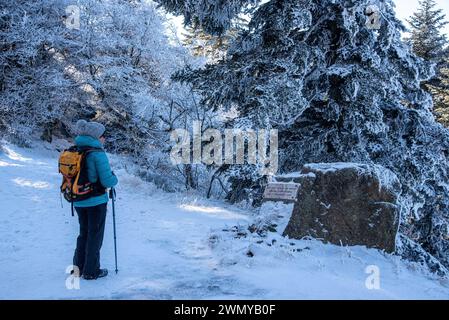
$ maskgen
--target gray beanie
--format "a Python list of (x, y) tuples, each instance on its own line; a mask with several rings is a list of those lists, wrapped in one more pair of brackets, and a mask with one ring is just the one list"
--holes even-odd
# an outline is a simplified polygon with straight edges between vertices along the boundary
[(84, 120), (78, 120), (76, 124), (76, 126), (75, 130), (77, 135), (85, 135), (93, 137), (97, 139), (101, 137), (104, 134), (105, 130), (105, 126), (97, 122), (88, 122)]

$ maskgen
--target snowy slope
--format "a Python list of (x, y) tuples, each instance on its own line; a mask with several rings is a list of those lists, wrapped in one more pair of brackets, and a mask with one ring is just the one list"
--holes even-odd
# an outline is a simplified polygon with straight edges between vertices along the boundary
[[(236, 232), (225, 232), (237, 224), (243, 230), (254, 221), (253, 213), (215, 201), (202, 200), (188, 194), (170, 194), (159, 191), (153, 186), (127, 174), (124, 170), (115, 170), (121, 180), (118, 188), (117, 219), (119, 270), (118, 276), (111, 272), (107, 278), (88, 282), (81, 279), (79, 291), (66, 289), (66, 268), (70, 265), (79, 224), (70, 214), (70, 206), (65, 203), (62, 209), (58, 189), (60, 178), (57, 172), (57, 153), (42, 148), (23, 149), (7, 145), (0, 155), (0, 299), (32, 298), (69, 299), (92, 298), (125, 299), (307, 299), (315, 298), (358, 299), (432, 299), (449, 297), (449, 284), (429, 275), (412, 264), (406, 263), (395, 257), (361, 247), (346, 248), (322, 244), (317, 241), (291, 241), (271, 232), (265, 239), (249, 233), (246, 237), (235, 237)], [(111, 212), (109, 210), (102, 255), (102, 265), (112, 271), (114, 267)], [(364, 283), (369, 275), (365, 272), (368, 265), (378, 266), (380, 271), (380, 290), (368, 290)], [(113, 157), (113, 165), (121, 160)], [(249, 250), (255, 256), (249, 257)]]

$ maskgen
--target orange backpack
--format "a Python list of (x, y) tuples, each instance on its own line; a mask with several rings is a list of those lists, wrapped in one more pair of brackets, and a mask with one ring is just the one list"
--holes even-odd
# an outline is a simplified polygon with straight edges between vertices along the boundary
[(92, 183), (88, 180), (86, 161), (87, 155), (92, 152), (105, 152), (100, 148), (81, 148), (73, 145), (72, 147), (61, 152), (59, 159), (59, 166), (58, 164), (59, 171), (62, 175), (62, 184), (61, 182), (60, 190), (66, 200), (71, 203), (88, 199), (88, 198), (104, 194), (106, 190), (99, 181)]

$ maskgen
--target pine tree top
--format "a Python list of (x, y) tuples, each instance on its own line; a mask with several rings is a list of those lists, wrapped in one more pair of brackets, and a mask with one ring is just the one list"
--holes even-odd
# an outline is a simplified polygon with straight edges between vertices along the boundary
[(420, 0), (418, 10), (407, 20), (411, 27), (411, 35), (408, 40), (411, 42), (414, 53), (428, 61), (437, 61), (442, 58), (444, 46), (448, 43), (446, 36), (442, 31), (443, 29), (448, 23), (442, 9), (437, 9), (437, 3), (433, 0)]

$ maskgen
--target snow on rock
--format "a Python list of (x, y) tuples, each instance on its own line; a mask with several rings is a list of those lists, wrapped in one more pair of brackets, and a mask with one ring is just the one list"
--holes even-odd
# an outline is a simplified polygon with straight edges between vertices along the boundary
[(263, 203), (260, 209), (258, 214), (254, 216), (253, 227), (260, 232), (270, 229), (275, 230), (280, 233), (284, 231), (290, 219), (292, 212), (294, 204), (292, 203), (286, 204), (288, 203), (268, 201)]
[(380, 182), (379, 188), (384, 187), (388, 188), (392, 190), (399, 191), (400, 187), (400, 182), (396, 175), (390, 170), (380, 165), (370, 164), (371, 165), (366, 164), (345, 162), (336, 162), (334, 163), (315, 163), (305, 164), (303, 168), (304, 172), (303, 173), (313, 173), (314, 171), (329, 172), (334, 172), (339, 170), (348, 169), (353, 169), (360, 172), (364, 172), (368, 170), (373, 172), (377, 178)]
[(354, 168), (359, 168), (363, 167), (363, 165), (358, 163), (340, 162), (335, 162), (337, 163), (314, 163), (306, 164), (305, 163), (304, 168), (309, 169), (315, 171), (321, 171), (325, 172), (341, 170), (341, 169)]
[(281, 178), (281, 179), (283, 178), (287, 179), (292, 178), (299, 178), (305, 176), (315, 177), (315, 174), (311, 172), (306, 174), (299, 172), (292, 172), (290, 173), (283, 174), (276, 176), (276, 178), (274, 179)]

